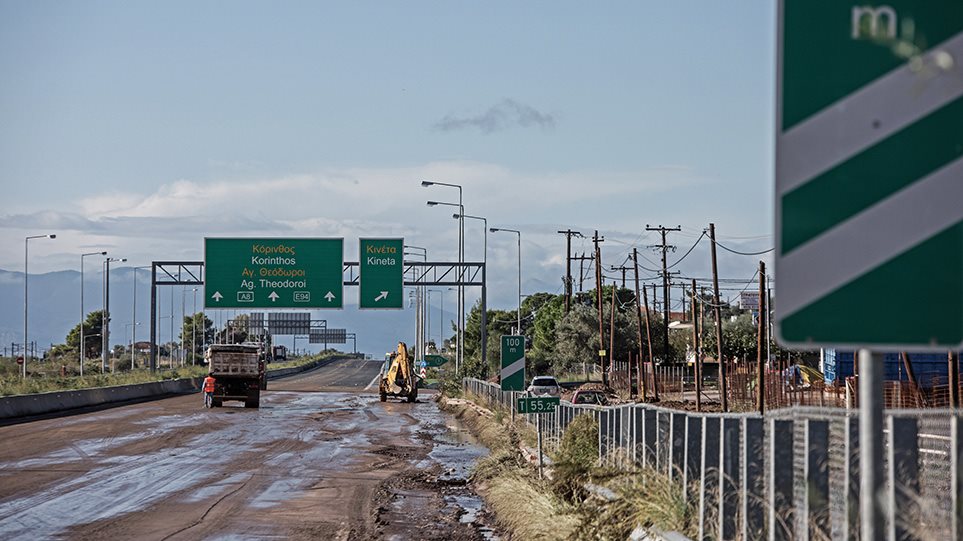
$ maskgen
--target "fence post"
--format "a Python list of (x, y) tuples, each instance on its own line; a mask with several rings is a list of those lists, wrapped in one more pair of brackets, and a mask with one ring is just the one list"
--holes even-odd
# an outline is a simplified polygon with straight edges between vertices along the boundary
[(888, 448), (888, 476), (890, 481), (888, 485), (888, 509), (891, 515), (888, 525), (888, 539), (893, 540), (911, 539), (917, 537), (907, 526), (920, 522), (920, 496), (918, 430), (918, 421), (914, 418), (889, 415), (886, 420), (890, 441)]
[(693, 481), (701, 479), (702, 455), (702, 438), (703, 416), (694, 414), (686, 416), (686, 452), (684, 478), (683, 476), (684, 489), (683, 493), (685, 501), (698, 496), (698, 491), (693, 491)]
[(764, 434), (763, 419), (759, 417), (744, 417), (743, 422), (743, 439), (742, 456), (743, 466), (742, 491), (743, 495), (742, 516), (742, 540), (763, 540), (765, 535), (765, 507), (764, 500), (765, 496), (764, 461)]
[(794, 475), (793, 454), (794, 437), (792, 420), (769, 419), (769, 468), (768, 475), (769, 533), (769, 541), (793, 540), (792, 514), (793, 506), (793, 479)]
[(685, 430), (687, 414), (680, 412), (672, 412), (670, 420), (670, 431), (669, 448), (670, 456), (669, 477), (671, 481), (681, 481), (683, 473), (685, 456)]
[(806, 487), (806, 513), (802, 516), (803, 539), (828, 539), (831, 533), (830, 529), (829, 486), (829, 426), (828, 421), (822, 420), (806, 419), (805, 424), (804, 447), (806, 454), (804, 465), (805, 470), (804, 475)]
[(719, 483), (720, 490), (719, 507), (719, 517), (720, 539), (728, 540), (736, 538), (736, 518), (739, 510), (740, 496), (740, 446), (742, 423), (740, 417), (730, 416), (724, 416), (721, 420), (721, 436), (719, 458), (721, 467)]
[(963, 538), (963, 419), (958, 415), (953, 415), (950, 420), (951, 486), (952, 514), (951, 519), (952, 539), (957, 540)]
[(848, 487), (846, 495), (846, 517), (845, 536), (848, 541), (859, 541), (859, 507), (860, 487), (859, 464), (860, 457), (859, 444), (859, 419), (854, 415), (849, 415), (846, 420), (845, 431), (845, 446), (846, 458), (844, 462), (846, 484)]
[(599, 455), (599, 464), (603, 465), (607, 457), (609, 440), (608, 435), (608, 423), (609, 413), (607, 409), (602, 409), (597, 412), (598, 414), (599, 437), (598, 441)]
[(620, 455), (622, 466), (627, 469), (631, 469), (632, 465), (632, 450), (634, 446), (633, 430), (634, 426), (632, 420), (634, 408), (630, 405), (625, 405), (620, 408), (620, 428), (621, 440), (620, 445), (623, 450)]
[(699, 532), (698, 539), (702, 541), (715, 540), (718, 536), (718, 523), (716, 519), (718, 514), (719, 488), (720, 416), (705, 416), (703, 420), (702, 439), (703, 460), (701, 468), (699, 518)]

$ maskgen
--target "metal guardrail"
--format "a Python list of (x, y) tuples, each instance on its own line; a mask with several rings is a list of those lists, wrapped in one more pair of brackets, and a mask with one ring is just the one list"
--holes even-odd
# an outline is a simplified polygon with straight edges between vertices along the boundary
[[(599, 424), (598, 448), (601, 463), (629, 471), (645, 467), (664, 472), (698, 511), (699, 539), (859, 539), (859, 437), (856, 411), (835, 408), (801, 407), (775, 410), (766, 414), (708, 414), (673, 410), (647, 404), (630, 404), (604, 407), (563, 402), (556, 412), (541, 415), (547, 450), (556, 450), (568, 425), (579, 415), (592, 415)], [(963, 423), (958, 412), (946, 409), (898, 410), (885, 411), (886, 532), (896, 539), (960, 539), (963, 534)], [(517, 393), (502, 392), (497, 385), (474, 379), (464, 379), (463, 388), (491, 404), (510, 409)]]

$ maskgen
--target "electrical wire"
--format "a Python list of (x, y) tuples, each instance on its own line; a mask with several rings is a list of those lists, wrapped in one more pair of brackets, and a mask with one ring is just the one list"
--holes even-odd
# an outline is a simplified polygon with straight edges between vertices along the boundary
[(681, 258), (671, 265), (667, 266), (667, 269), (671, 269), (680, 263), (689, 256), (696, 247), (706, 235), (704, 230), (701, 235), (700, 235), (689, 249)]
[(723, 245), (716, 240), (715, 244), (725, 250), (737, 255), (748, 256), (753, 256), (765, 254), (773, 251), (774, 247), (769, 249), (757, 252), (741, 252), (727, 247)]

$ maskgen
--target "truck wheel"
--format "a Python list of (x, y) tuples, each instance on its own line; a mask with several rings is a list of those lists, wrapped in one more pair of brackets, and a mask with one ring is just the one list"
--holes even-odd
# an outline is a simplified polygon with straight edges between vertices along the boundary
[(407, 397), (407, 402), (412, 403), (416, 402), (417, 398), (417, 389), (414, 389)]
[(222, 407), (222, 400), (212, 399), (211, 403), (212, 407)]
[(253, 401), (245, 401), (245, 408), (259, 408), (259, 403), (258, 399)]
[(387, 394), (385, 392), (381, 391), (379, 394), (380, 400), (382, 402), (386, 402), (387, 398)]

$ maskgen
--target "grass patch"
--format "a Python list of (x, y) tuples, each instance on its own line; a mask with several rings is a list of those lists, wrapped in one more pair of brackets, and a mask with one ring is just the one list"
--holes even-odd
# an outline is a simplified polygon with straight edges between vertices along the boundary
[[(15, 360), (9, 357), (0, 359), (0, 396), (8, 396), (137, 384), (176, 379), (202, 377), (208, 373), (206, 365), (188, 365), (174, 369), (160, 368), (154, 372), (144, 368), (130, 369), (130, 359), (114, 359), (115, 372), (100, 373), (100, 359), (90, 360), (85, 364), (85, 376), (79, 376), (79, 364), (75, 359), (71, 362), (65, 359), (54, 361), (31, 361), (28, 365), (27, 379), (22, 378)], [(311, 356), (306, 356), (283, 363), (271, 363), (268, 368), (269, 372), (276, 370), (301, 366), (323, 359), (343, 354), (333, 351)]]

